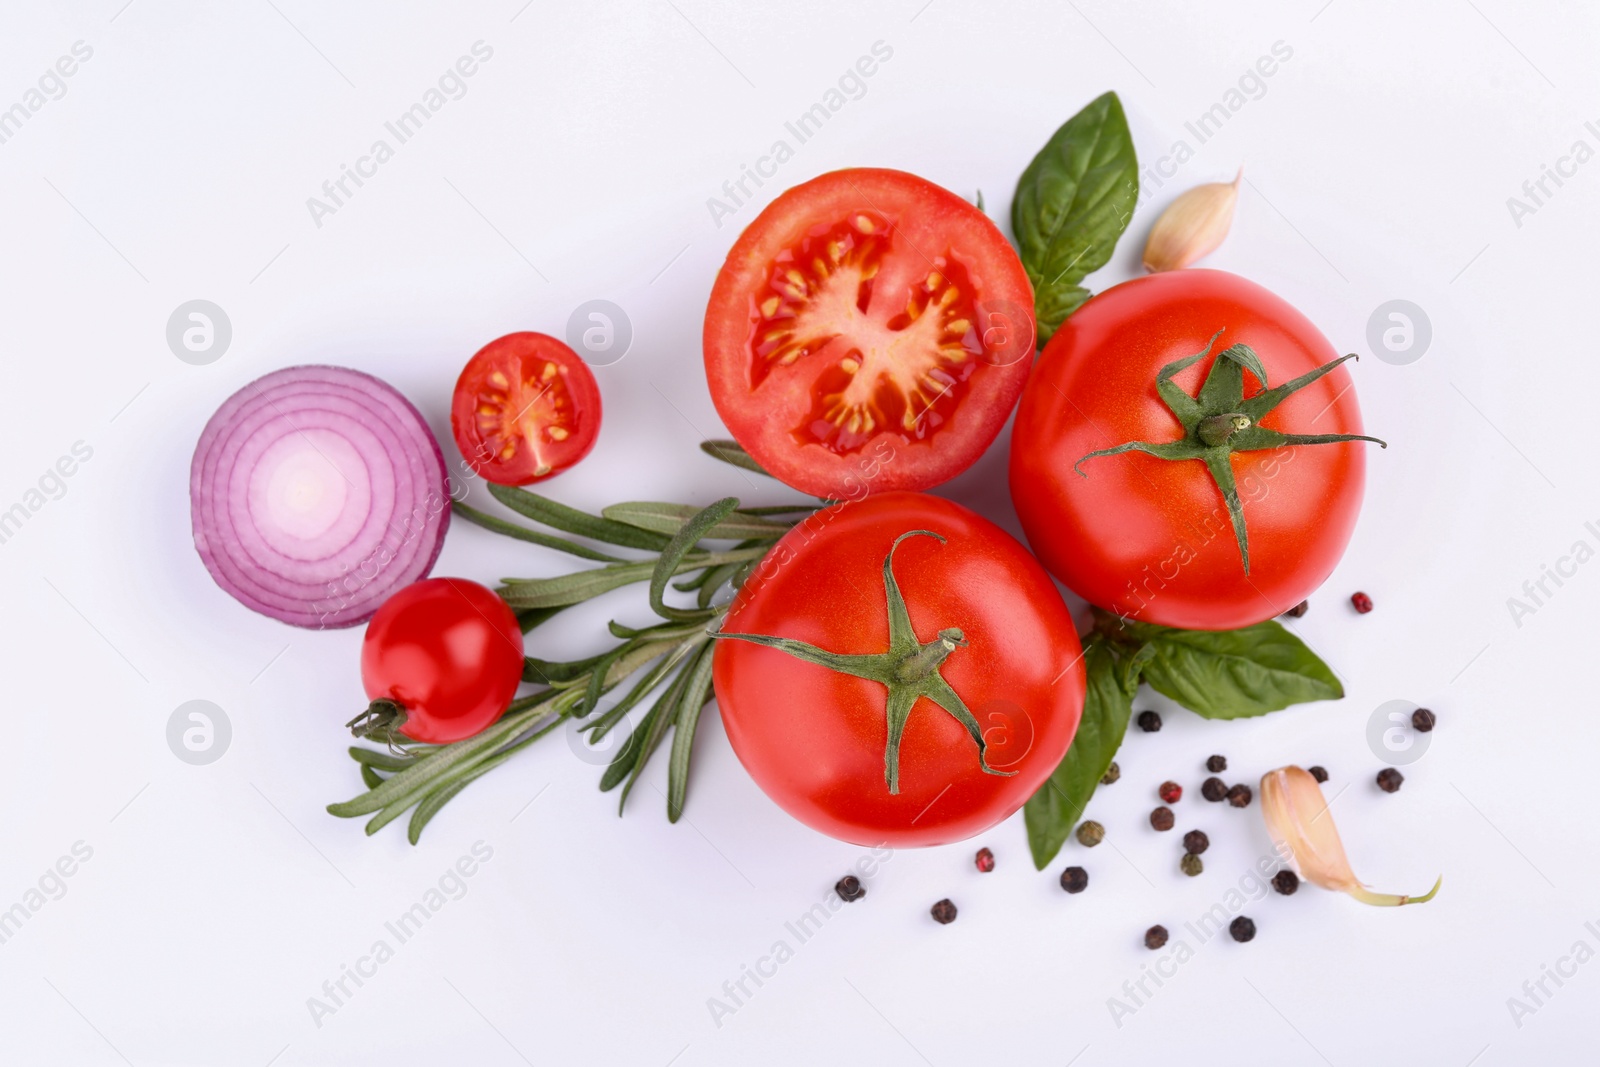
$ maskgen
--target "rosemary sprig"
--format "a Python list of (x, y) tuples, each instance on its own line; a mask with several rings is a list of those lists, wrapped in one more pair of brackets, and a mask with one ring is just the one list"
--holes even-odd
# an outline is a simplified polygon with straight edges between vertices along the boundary
[[(389, 742), (385, 749), (350, 747), (367, 791), (327, 809), (338, 817), (368, 816), (368, 835), (411, 811), (407, 837), (414, 845), (431, 818), (468, 785), (569, 720), (578, 720), (592, 745), (653, 694), (660, 692), (602, 775), (602, 791), (621, 786), (619, 814), (648, 761), (671, 729), (667, 803), (669, 821), (677, 822), (685, 802), (693, 741), (702, 708), (711, 700), (712, 635), (727, 609), (714, 605), (718, 591), (736, 587), (791, 527), (817, 509), (816, 503), (742, 509), (732, 496), (704, 508), (672, 503), (633, 502), (607, 507), (598, 517), (523, 489), (490, 485), (490, 493), (518, 516), (558, 532), (551, 533), (455, 503), (458, 516), (498, 534), (604, 564), (548, 579), (505, 579), (499, 591), (528, 633), (567, 607), (633, 583), (648, 582), (649, 604), (663, 622), (638, 629), (611, 622), (612, 645), (602, 652), (569, 662), (526, 656), (523, 681), (543, 687), (516, 700), (497, 723), (471, 738), (441, 746), (417, 744), (399, 735), (374, 739)], [(759, 469), (735, 444), (718, 442), (702, 446), (708, 454), (746, 469)], [(561, 536), (570, 535), (645, 554), (644, 558), (627, 558)], [(666, 602), (667, 587), (694, 595), (692, 608)], [(633, 680), (616, 704), (601, 711), (601, 697)], [(706, 541), (737, 542), (731, 547), (708, 547)]]

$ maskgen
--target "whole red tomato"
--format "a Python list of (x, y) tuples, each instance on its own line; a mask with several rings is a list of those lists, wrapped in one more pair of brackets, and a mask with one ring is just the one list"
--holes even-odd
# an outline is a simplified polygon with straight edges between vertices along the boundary
[(730, 250), (713, 288), (705, 318), (703, 348), (708, 383), (719, 414), (736, 439), (767, 471), (800, 491), (833, 499), (852, 499), (871, 492), (929, 488), (969, 468), (1000, 432), (1024, 384), (1035, 343), (1032, 287), (1016, 253), (993, 222), (971, 203), (920, 177), (890, 169), (858, 168), (824, 174), (782, 193), (755, 218)]
[(724, 724), (736, 754), (763, 791), (790, 814), (823, 833), (862, 845), (918, 846), (952, 842), (977, 834), (1014, 813), (1055, 769), (1076, 732), (1086, 690), (1081, 648), (1070, 614), (1049, 577), (1022, 545), (989, 521), (950, 501), (918, 493), (892, 492), (819, 511), (782, 538), (749, 578), (730, 607), (715, 653), (713, 679)]
[(1080, 596), (1110, 611), (1147, 622), (1192, 629), (1232, 629), (1272, 618), (1295, 606), (1327, 578), (1349, 542), (1363, 495), (1366, 446), (1353, 381), (1325, 337), (1306, 317), (1266, 289), (1224, 271), (1188, 269), (1153, 275), (1118, 285), (1093, 298), (1066, 321), (1041, 354), (1021, 401), (1012, 439), (1010, 477), (1013, 499), (1031, 546), (1046, 567)]
[(409, 585), (384, 602), (369, 622), (362, 646), (361, 670), (364, 689), (373, 706), (352, 724), (360, 735), (392, 728), (416, 741), (442, 745), (471, 736), (497, 721), (513, 698), (524, 671), (524, 638), (513, 611), (491, 590), (474, 582), (455, 578), (432, 578)]

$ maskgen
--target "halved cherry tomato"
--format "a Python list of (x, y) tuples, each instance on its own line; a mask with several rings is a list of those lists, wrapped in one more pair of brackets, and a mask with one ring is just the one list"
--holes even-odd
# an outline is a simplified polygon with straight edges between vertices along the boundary
[(542, 480), (575, 465), (594, 447), (603, 414), (599, 389), (590, 368), (571, 348), (552, 336), (521, 331), (495, 340), (473, 355), (455, 385), (451, 419), (454, 438), (466, 462), (482, 477), (501, 485), (523, 485)]
[(835, 498), (936, 485), (967, 469), (994, 440), (1025, 384), (1035, 344), (1032, 287), (1013, 249), (992, 222), (964, 199), (916, 176), (892, 170), (854, 169), (826, 174), (783, 193), (756, 218), (733, 246), (713, 288), (704, 326), (704, 358), (713, 401), (734, 438), (770, 473), (803, 492)]

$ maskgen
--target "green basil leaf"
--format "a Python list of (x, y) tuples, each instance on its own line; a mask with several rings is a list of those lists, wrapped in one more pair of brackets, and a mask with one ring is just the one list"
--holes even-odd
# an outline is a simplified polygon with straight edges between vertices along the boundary
[(1342, 698), (1344, 689), (1329, 667), (1297, 637), (1274, 620), (1231, 631), (1180, 630), (1135, 623), (1135, 636), (1148, 642), (1153, 654), (1144, 667), (1142, 679), (1154, 689), (1205, 718), (1230, 719), (1256, 716), (1300, 703)]
[(1138, 196), (1138, 167), (1134, 148), (1120, 100), (1110, 91), (1089, 104), (1058, 129), (1021, 175), (1013, 204), (1012, 224), (1025, 268), (1034, 287), (1040, 346), (1090, 294), (1077, 284), (1109, 260), (1132, 215)]
[(1053, 860), (1076, 825), (1096, 787), (1122, 743), (1131, 713), (1133, 695), (1139, 682), (1136, 671), (1130, 675), (1102, 640), (1091, 637), (1085, 647), (1087, 687), (1083, 714), (1073, 742), (1055, 771), (1025, 804), (1025, 821), (1030, 848), (1036, 867), (1041, 870)]

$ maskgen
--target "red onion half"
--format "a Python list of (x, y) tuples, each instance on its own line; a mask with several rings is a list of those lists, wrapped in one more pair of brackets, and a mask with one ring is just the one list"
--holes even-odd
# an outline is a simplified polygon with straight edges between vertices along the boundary
[(426, 576), (440, 552), (451, 512), (446, 468), (440, 448), (417, 409), (390, 385), (366, 373), (334, 366), (298, 366), (272, 372), (237, 391), (212, 415), (199, 440), (191, 467), (191, 506), (195, 546), (217, 584), (249, 608), (289, 624), (316, 629), (349, 627), (366, 621), (394, 591)]

